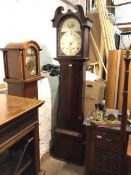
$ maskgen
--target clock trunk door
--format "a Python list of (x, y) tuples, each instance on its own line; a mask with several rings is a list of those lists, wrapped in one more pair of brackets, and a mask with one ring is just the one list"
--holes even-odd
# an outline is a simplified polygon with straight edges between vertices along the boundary
[(61, 63), (61, 68), (60, 66), (61, 71), (60, 82), (60, 101), (59, 119), (59, 127), (66, 129), (77, 131), (79, 131), (78, 132), (82, 130), (83, 115), (82, 110), (82, 98), (83, 80), (83, 71), (84, 67), (81, 63), (80, 66), (75, 59), (76, 63), (77, 64), (72, 64), (66, 61), (66, 62)]

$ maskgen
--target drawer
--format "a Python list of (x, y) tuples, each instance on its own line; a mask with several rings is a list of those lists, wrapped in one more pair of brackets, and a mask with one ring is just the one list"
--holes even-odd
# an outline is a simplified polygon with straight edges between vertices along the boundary
[(95, 139), (94, 137), (95, 141), (95, 145), (96, 149), (102, 149), (103, 151), (106, 150), (104, 151), (108, 150), (113, 152), (117, 152), (117, 154), (120, 150), (120, 134), (118, 133), (108, 132), (100, 131), (95, 133)]
[(105, 142), (110, 143), (119, 144), (120, 142), (120, 133), (118, 132), (114, 133), (116, 132), (112, 132), (100, 131), (96, 131), (95, 134), (95, 138), (96, 142), (103, 142), (107, 143)]

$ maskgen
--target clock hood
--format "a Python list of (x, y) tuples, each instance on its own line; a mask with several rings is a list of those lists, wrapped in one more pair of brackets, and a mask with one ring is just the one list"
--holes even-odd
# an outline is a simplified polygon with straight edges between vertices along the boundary
[(75, 13), (70, 10), (72, 9), (69, 9), (66, 13), (62, 13), (63, 10), (64, 12), (64, 7), (62, 6), (60, 6), (56, 9), (54, 17), (51, 21), (53, 22), (53, 27), (59, 27), (59, 25), (61, 21), (62, 20), (66, 17), (73, 16), (77, 18), (77, 20), (78, 18), (80, 22), (82, 27), (86, 27), (91, 28), (92, 26), (93, 21), (88, 17), (87, 18), (84, 14), (84, 11), (81, 5), (77, 5), (73, 8), (77, 11)]

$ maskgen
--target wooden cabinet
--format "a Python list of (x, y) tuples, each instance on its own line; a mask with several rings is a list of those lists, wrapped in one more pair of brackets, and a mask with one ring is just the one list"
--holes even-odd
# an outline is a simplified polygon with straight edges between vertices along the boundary
[(101, 128), (89, 125), (90, 126), (86, 126), (86, 150), (85, 169), (85, 174), (88, 175), (106, 175), (117, 175), (119, 174), (120, 166), (120, 130), (115, 130), (108, 128)]
[[(20, 175), (25, 174), (38, 175), (40, 171), (40, 165), (39, 144), (39, 135), (38, 114), (38, 107), (40, 107), (44, 102), (39, 100), (20, 97), (13, 96), (2, 94), (0, 94), (0, 107), (1, 105), (0, 112), (0, 162), (1, 166), (0, 167), (0, 171), (1, 175)], [(3, 154), (9, 150), (10, 153), (14, 152), (14, 154), (10, 154), (6, 155), (6, 158), (2, 159)], [(13, 150), (18, 150), (18, 152), (17, 152)], [(26, 172), (28, 169), (28, 173)]]

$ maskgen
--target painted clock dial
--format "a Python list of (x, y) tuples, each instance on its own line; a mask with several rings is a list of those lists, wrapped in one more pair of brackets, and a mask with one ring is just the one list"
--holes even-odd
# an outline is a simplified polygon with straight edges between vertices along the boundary
[(79, 21), (75, 18), (71, 17), (71, 18), (66, 19), (63, 23), (60, 30), (60, 53), (67, 56), (73, 56), (78, 55), (81, 50), (82, 41), (81, 36), (81, 32), (80, 25)]

